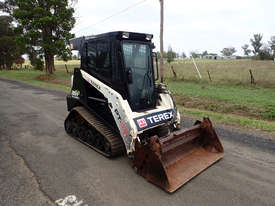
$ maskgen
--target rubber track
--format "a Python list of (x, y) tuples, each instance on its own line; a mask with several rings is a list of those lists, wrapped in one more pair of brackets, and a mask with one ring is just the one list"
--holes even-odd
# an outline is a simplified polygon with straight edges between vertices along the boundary
[(111, 156), (108, 154), (89, 144), (85, 142), (84, 143), (91, 147), (105, 156), (110, 157), (121, 155), (124, 153), (125, 147), (122, 138), (118, 134), (108, 127), (98, 118), (83, 107), (79, 106), (80, 107), (75, 107), (73, 110), (75, 111), (93, 127), (103, 136), (108, 140), (111, 146)]

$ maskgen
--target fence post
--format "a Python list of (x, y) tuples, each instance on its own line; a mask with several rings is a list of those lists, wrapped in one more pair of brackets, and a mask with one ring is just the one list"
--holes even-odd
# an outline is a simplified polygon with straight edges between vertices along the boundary
[(253, 74), (251, 69), (249, 69), (250, 76), (251, 80), (251, 84), (256, 84), (255, 81)]
[(211, 83), (212, 81), (211, 76), (209, 70), (207, 70), (208, 76)]
[(175, 81), (177, 79), (177, 75), (173, 67), (173, 65), (171, 65), (171, 69), (173, 73), (173, 77)]
[(65, 66), (67, 73), (68, 74), (69, 73), (66, 63)]

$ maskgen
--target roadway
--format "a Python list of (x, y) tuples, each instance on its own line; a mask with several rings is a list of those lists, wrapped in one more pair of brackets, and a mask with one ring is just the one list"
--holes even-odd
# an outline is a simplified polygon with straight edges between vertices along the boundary
[[(55, 205), (55, 200), (60, 200), (58, 205), (62, 205), (61, 199), (73, 194), (78, 200), (78, 206), (115, 205), (121, 206), (126, 205), (148, 205), (152, 206), (171, 205), (240, 205), (244, 206), (259, 205), (275, 205), (275, 137), (271, 134), (228, 126), (214, 125), (225, 149), (225, 157), (185, 185), (172, 195), (163, 191), (136, 174), (131, 167), (131, 163), (126, 156), (110, 160), (106, 158), (65, 134), (63, 124), (67, 114), (66, 105), (66, 96), (64, 92), (33, 86), (27, 84), (0, 78), (0, 205), (6, 206)], [(186, 123), (187, 127), (191, 124), (191, 120), (187, 118)]]

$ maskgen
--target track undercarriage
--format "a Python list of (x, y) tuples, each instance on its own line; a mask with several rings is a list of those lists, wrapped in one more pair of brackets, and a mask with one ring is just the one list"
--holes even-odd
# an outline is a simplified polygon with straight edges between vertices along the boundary
[(81, 142), (107, 157), (112, 157), (120, 155), (124, 153), (124, 144), (120, 136), (114, 131), (107, 126), (97, 117), (89, 112), (83, 107), (75, 107), (65, 120), (65, 129), (67, 133)]

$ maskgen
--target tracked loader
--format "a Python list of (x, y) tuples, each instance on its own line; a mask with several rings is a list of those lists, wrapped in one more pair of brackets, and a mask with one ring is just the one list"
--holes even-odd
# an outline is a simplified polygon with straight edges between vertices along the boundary
[(142, 176), (152, 183), (171, 193), (175, 191), (192, 178), (223, 157), (223, 148), (209, 119), (205, 117), (202, 121), (198, 121), (190, 128), (182, 128), (181, 118), (171, 94), (166, 85), (158, 82), (157, 54), (153, 52), (154, 46), (152, 42), (153, 35), (120, 31), (91, 36), (81, 37), (70, 40), (71, 49), (79, 51), (81, 58), (81, 68), (75, 68), (72, 78), (72, 88), (67, 97), (67, 105), (69, 113), (64, 124), (67, 133), (106, 157), (113, 157), (125, 154), (132, 159), (134, 169)]

